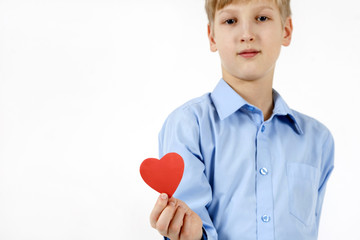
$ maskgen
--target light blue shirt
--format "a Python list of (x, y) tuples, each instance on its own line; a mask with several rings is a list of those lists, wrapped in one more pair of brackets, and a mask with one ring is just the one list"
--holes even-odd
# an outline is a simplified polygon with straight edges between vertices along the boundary
[(184, 175), (174, 197), (182, 200), (201, 217), (209, 240), (310, 240), (317, 239), (320, 215), (327, 182), (334, 166), (334, 144), (332, 135), (324, 125), (314, 119), (289, 108), (279, 94), (273, 89), (274, 108), (272, 116), (265, 122), (260, 109), (248, 103), (229, 86), (222, 78), (214, 91), (186, 103), (172, 112), (166, 120), (159, 135), (160, 158), (168, 152), (177, 152), (183, 157), (185, 164)]

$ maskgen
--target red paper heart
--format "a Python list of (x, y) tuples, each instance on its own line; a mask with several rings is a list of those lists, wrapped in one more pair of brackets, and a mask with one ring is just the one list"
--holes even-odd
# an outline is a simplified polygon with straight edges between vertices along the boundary
[(176, 190), (182, 178), (184, 170), (184, 162), (182, 158), (179, 154), (173, 152), (165, 155), (159, 160), (155, 158), (151, 158), (145, 159), (142, 163), (140, 167), (140, 173), (144, 181), (152, 188), (160, 193), (166, 193), (170, 198)]

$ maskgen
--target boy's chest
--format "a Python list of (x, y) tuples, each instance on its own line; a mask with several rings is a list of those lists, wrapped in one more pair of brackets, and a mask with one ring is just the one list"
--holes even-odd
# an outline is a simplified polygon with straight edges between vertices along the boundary
[[(290, 128), (281, 129), (275, 124), (268, 123), (257, 125), (251, 123), (244, 123), (239, 127), (227, 127), (217, 126), (213, 127), (213, 136), (206, 138), (207, 142), (202, 141), (201, 146), (205, 167), (205, 173), (212, 188), (214, 199), (209, 209), (215, 215), (224, 215), (214, 206), (225, 206), (236, 211), (237, 216), (241, 217), (240, 213), (244, 213), (244, 219), (248, 218), (257, 208), (257, 212), (283, 219), (289, 218), (289, 212), (293, 211), (303, 223), (310, 223), (314, 215), (320, 175), (321, 155), (321, 144), (316, 143), (314, 139), (305, 139)], [(299, 197), (307, 199), (298, 203), (296, 202)], [(274, 209), (283, 209), (275, 214)], [(236, 213), (228, 213), (228, 216)], [(252, 216), (260, 218), (263, 216)]]
[(238, 122), (233, 121), (227, 124), (213, 124), (210, 131), (201, 133), (202, 136), (209, 134), (201, 140), (201, 151), (203, 155), (206, 175), (215, 189), (221, 191), (235, 191), (236, 188), (243, 188), (242, 184), (250, 189), (255, 189), (257, 181), (266, 181), (271, 183), (272, 188), (275, 193), (285, 186), (288, 181), (289, 170), (293, 176), (298, 171), (300, 177), (304, 176), (314, 179), (318, 179), (319, 171), (321, 163), (321, 147), (314, 138), (307, 139), (302, 135), (297, 134), (290, 126), (279, 125), (279, 122), (273, 121), (260, 123), (256, 124), (248, 119), (236, 119)]

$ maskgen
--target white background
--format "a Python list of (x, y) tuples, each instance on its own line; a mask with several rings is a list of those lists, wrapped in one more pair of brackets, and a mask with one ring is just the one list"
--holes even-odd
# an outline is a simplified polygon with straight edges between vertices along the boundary
[[(206, 34), (206, 18), (203, 0), (140, 0), (134, 1), (116, 0), (0, 0), (0, 240), (127, 239), (162, 239), (150, 226), (147, 218), (158, 195), (143, 182), (139, 173), (139, 165), (145, 158), (158, 156), (157, 135), (167, 115), (184, 102), (213, 90), (221, 76), (218, 54), (210, 52)], [(312, 0), (292, 0), (294, 31), (292, 46), (283, 49), (277, 65), (274, 86), (292, 108), (318, 119), (332, 131), (336, 144), (335, 169), (329, 182), (322, 213), (319, 240), (360, 240), (359, 223), (360, 210), (359, 181), (360, 160), (358, 156), (360, 145), (359, 109), (360, 99), (360, 46), (360, 14), (358, 1)]]

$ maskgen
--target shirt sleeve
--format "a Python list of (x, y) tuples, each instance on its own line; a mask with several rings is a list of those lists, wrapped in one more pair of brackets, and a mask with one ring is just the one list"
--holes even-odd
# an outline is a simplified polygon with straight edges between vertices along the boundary
[[(201, 240), (208, 240), (206, 232), (203, 227), (203, 235)], [(164, 240), (172, 240), (166, 237), (164, 237)]]
[(207, 234), (208, 239), (217, 240), (217, 234), (214, 226), (208, 212), (207, 207), (212, 202), (212, 190), (208, 180), (205, 174), (205, 166), (200, 147), (200, 133), (199, 122), (201, 121), (196, 114), (186, 107), (179, 108), (169, 115), (164, 124), (159, 134), (159, 152), (160, 158), (170, 152), (175, 152), (181, 155), (184, 160), (185, 166), (183, 177), (174, 195), (174, 197), (184, 201), (193, 211), (199, 215), (203, 222), (204, 233)]
[(321, 161), (322, 161), (320, 181), (318, 192), (318, 198), (317, 202), (315, 215), (316, 217), (316, 223), (319, 228), (320, 217), (324, 198), (326, 187), (326, 185), (332, 172), (334, 168), (334, 141), (332, 136), (330, 132), (329, 132), (327, 137), (324, 143), (322, 151), (322, 157)]

